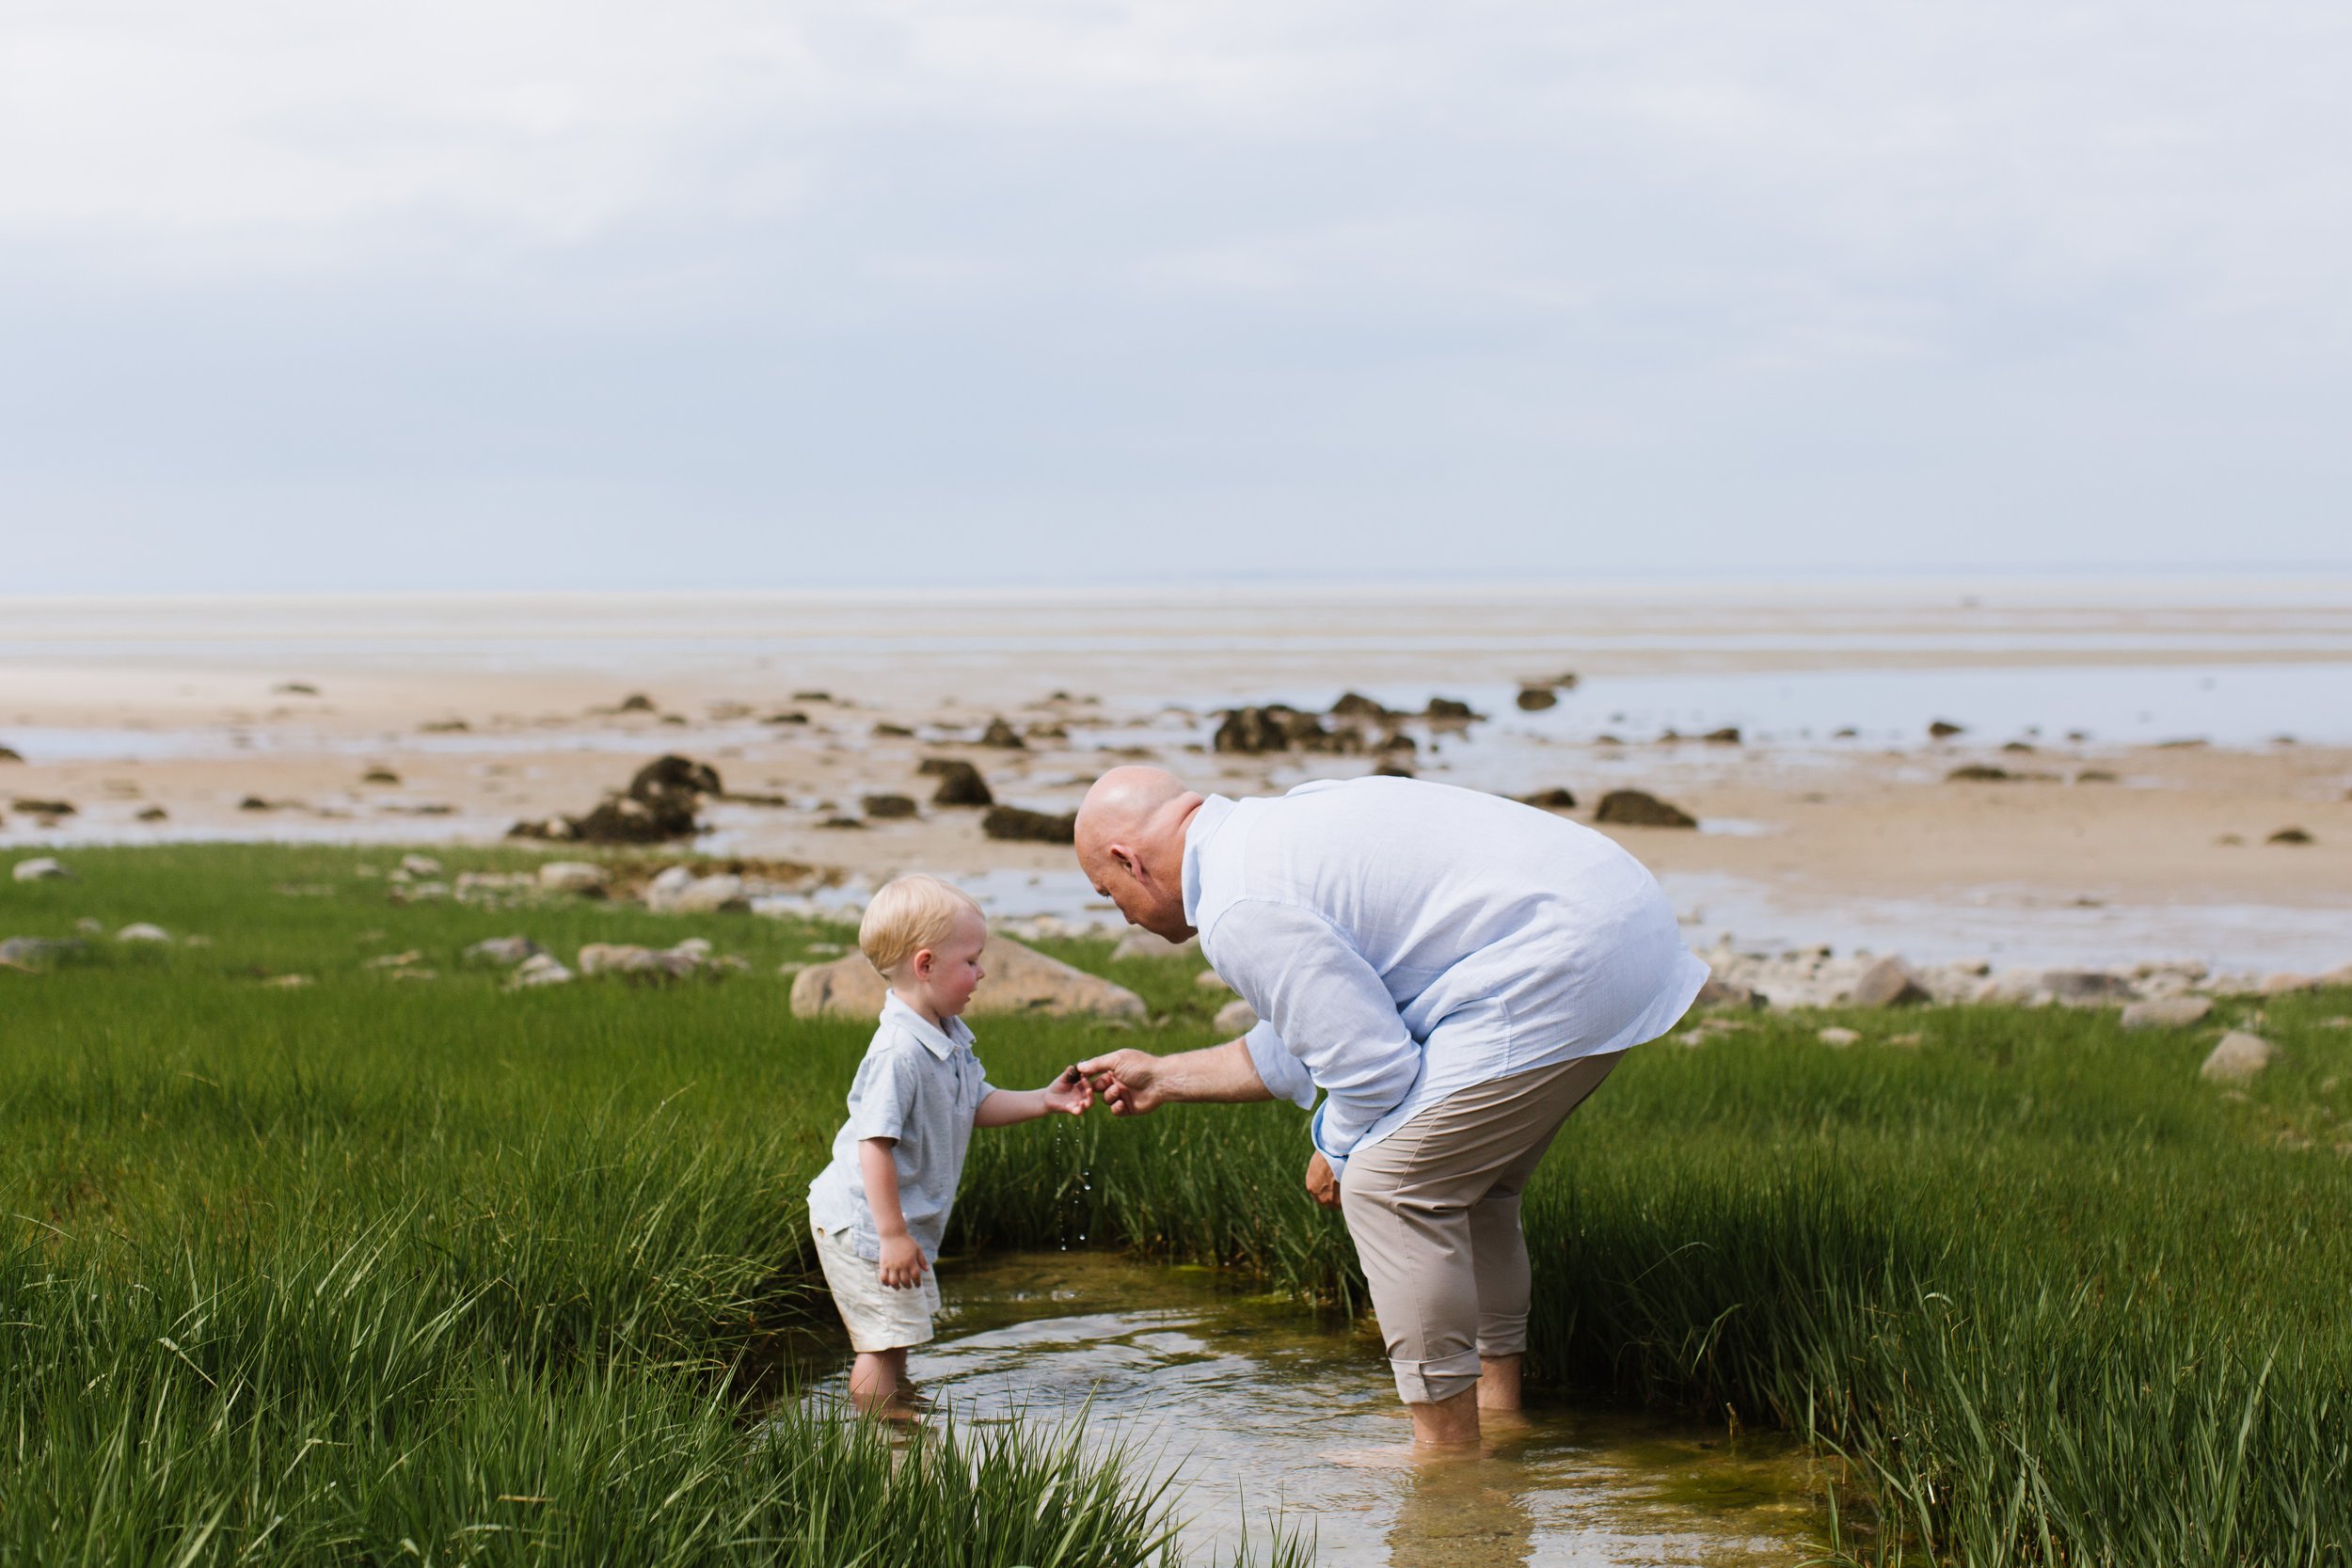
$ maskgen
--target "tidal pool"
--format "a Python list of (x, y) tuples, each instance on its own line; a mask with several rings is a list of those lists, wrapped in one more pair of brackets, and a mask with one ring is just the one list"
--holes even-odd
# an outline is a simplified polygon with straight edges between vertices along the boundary
[[(1272, 1524), (1315, 1544), (1318, 1562), (1395, 1568), (1564, 1568), (1567, 1565), (1797, 1564), (1819, 1533), (1820, 1476), (1800, 1447), (1776, 1435), (1739, 1437), (1629, 1414), (1561, 1406), (1533, 1409), (1512, 1429), (1492, 1433), (1483, 1456), (1423, 1465), (1405, 1458), (1408, 1428), (1374, 1333), (1295, 1307), (1241, 1296), (1211, 1271), (1153, 1266), (1105, 1254), (1069, 1251), (949, 1262), (940, 1275), (946, 1309), (938, 1340), (911, 1354), (909, 1372), (935, 1409), (965, 1427), (1022, 1419), (1050, 1429), (1082, 1417), (1094, 1438), (1135, 1446), (1160, 1475), (1173, 1475), (1188, 1560), (1216, 1561), (1249, 1532), (1263, 1543)], [(842, 1395), (838, 1371), (818, 1396)]]

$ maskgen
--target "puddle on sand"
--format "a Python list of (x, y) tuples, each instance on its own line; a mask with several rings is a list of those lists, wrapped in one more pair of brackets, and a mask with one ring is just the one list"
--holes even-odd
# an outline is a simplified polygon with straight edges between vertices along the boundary
[[(1318, 1561), (1391, 1568), (1565, 1568), (1569, 1565), (1795, 1564), (1816, 1522), (1810, 1466), (1801, 1448), (1775, 1436), (1740, 1438), (1632, 1415), (1573, 1409), (1533, 1409), (1518, 1430), (1494, 1434), (1486, 1456), (1423, 1467), (1403, 1461), (1408, 1430), (1375, 1338), (1297, 1308), (1240, 1298), (1208, 1271), (1151, 1266), (1102, 1253), (1012, 1255), (947, 1265), (940, 1276), (946, 1308), (939, 1339), (910, 1354), (910, 1376), (963, 1426), (1022, 1418), (1048, 1428), (1084, 1413), (1094, 1437), (1130, 1440), (1178, 1480), (1187, 1560), (1216, 1561), (1249, 1533), (1263, 1543), (1276, 1510), (1285, 1528), (1316, 1542)], [(821, 1392), (839, 1396), (838, 1373)]]

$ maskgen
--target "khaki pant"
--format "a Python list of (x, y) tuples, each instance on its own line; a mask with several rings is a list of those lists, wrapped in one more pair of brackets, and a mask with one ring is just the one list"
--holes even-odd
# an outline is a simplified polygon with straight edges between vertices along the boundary
[(1482, 1356), (1519, 1355), (1525, 1349), (1531, 1275), (1520, 1222), (1520, 1193), (1560, 1127), (1620, 1060), (1623, 1052), (1580, 1058), (1464, 1088), (1419, 1114), (1377, 1144), (1347, 1160), (1342, 1185), (1343, 1211), (1364, 1270), (1400, 1395), (1409, 1403), (1437, 1402), (1476, 1386)]

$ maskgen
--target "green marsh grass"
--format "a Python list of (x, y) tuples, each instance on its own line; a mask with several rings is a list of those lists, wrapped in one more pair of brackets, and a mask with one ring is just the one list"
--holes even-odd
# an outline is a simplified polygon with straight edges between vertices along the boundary
[[(875, 1434), (797, 1413), (763, 1421), (779, 1335), (825, 1325), (808, 1280), (802, 1194), (824, 1154), (866, 1024), (791, 1020), (776, 967), (846, 933), (746, 917), (665, 917), (579, 901), (515, 911), (388, 902), (377, 849), (206, 847), (74, 853), (75, 881), (0, 885), (0, 934), (67, 935), (78, 916), (207, 934), (211, 947), (112, 945), (41, 975), (1, 974), (0, 1316), (0, 1560), (182, 1563), (245, 1560), (861, 1561), (1117, 1563), (1158, 1560), (1167, 1518), (1135, 1467), (1079, 1451), (946, 1438), (896, 1461)], [(2352, 996), (2334, 992), (2225, 1006), (2211, 1029), (2126, 1037), (2110, 1013), (1974, 1007), (1839, 1017), (1868, 1038), (1841, 1052), (1813, 1038), (1827, 1017), (1761, 1018), (1693, 1050), (1669, 1040), (1635, 1053), (1572, 1123), (1526, 1197), (1537, 1281), (1530, 1373), (1542, 1387), (1797, 1433), (1839, 1463), (1821, 1525), (1829, 1557), (1875, 1562), (2320, 1564), (2352, 1560)], [(1345, 1232), (1298, 1190), (1306, 1149), (1296, 1112), (1261, 1105), (979, 1135), (949, 1250), (1088, 1243), (1244, 1271), (1264, 1288), (1343, 1307), (1361, 1300)], [(1183, 960), (1109, 962), (1107, 942), (1056, 948), (1143, 991), (1165, 1022), (1125, 1033), (1051, 1020), (979, 1021), (995, 1081), (1025, 1085), (1114, 1043), (1173, 1050), (1208, 1042), (1213, 1004)], [(601, 980), (512, 995), (455, 960), (467, 942), (520, 929), (568, 957), (580, 942), (711, 939), (749, 972), (660, 988)], [(2284, 1059), (2235, 1099), (2195, 1076), (2221, 1023), (2256, 1024)], [(400, 982), (361, 961), (414, 948), (440, 978)], [(453, 870), (528, 863), (501, 851), (439, 852)]]

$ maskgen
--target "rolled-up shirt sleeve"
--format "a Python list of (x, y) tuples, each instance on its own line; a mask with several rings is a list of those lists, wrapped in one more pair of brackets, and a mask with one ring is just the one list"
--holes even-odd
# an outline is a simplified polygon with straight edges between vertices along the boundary
[(1403, 1022), (1379, 974), (1330, 923), (1310, 909), (1246, 898), (1225, 911), (1216, 935), (1220, 972), (1272, 1027), (1272, 1040), (1249, 1039), (1252, 1059), (1270, 1091), (1297, 1101), (1296, 1076), (1260, 1053), (1277, 1042), (1327, 1098), (1313, 1122), (1313, 1144), (1338, 1169), (1363, 1133), (1408, 1094), (1422, 1069), (1422, 1049)]
[(1263, 1020), (1243, 1037), (1253, 1065), (1267, 1088), (1276, 1098), (1287, 1100), (1303, 1109), (1312, 1106), (1316, 1090), (1305, 1065), (1290, 1050), (1272, 1022)]

